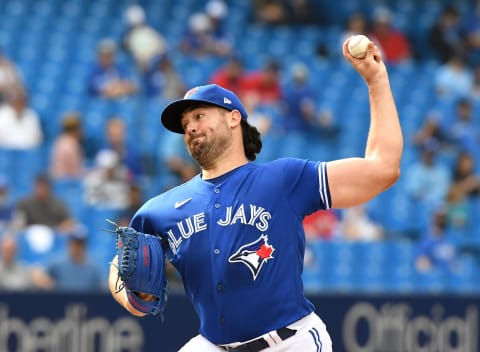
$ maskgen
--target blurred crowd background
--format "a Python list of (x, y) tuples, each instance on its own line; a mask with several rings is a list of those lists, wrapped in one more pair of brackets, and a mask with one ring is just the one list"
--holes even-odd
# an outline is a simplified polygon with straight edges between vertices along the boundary
[[(342, 57), (342, 44), (350, 34), (365, 33), (379, 46), (386, 62), (406, 141), (399, 183), (363, 207), (316, 212), (304, 220), (307, 239), (304, 280), (308, 292), (435, 293), (480, 294), (480, 93), (480, 1), (404, 0), (255, 0), (1, 0), (0, 11), (0, 290), (49, 290), (79, 292), (106, 291), (109, 262), (115, 254), (115, 238), (107, 218), (127, 226), (132, 215), (145, 200), (192, 177), (200, 171), (184, 149), (182, 137), (163, 130), (158, 117), (164, 105), (198, 84), (217, 83), (239, 94), (249, 113), (249, 120), (262, 131), (264, 145), (258, 163), (285, 156), (324, 160), (363, 155), (369, 122), (368, 94), (363, 80)], [(171, 290), (183, 290), (174, 269), (169, 272)]]

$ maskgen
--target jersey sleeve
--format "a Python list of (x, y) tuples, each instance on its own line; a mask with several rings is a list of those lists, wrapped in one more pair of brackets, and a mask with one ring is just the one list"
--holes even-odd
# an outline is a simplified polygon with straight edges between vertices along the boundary
[(299, 211), (302, 215), (306, 215), (322, 209), (330, 209), (331, 203), (330, 191), (329, 189), (326, 162), (315, 162), (307, 160), (295, 159), (286, 159), (283, 168), (285, 180), (286, 193), (291, 201), (293, 207)]
[(148, 216), (150, 207), (152, 200), (150, 200), (143, 205), (133, 216), (130, 223), (130, 227), (131, 227), (140, 232), (148, 234), (155, 235), (156, 231), (153, 225)]

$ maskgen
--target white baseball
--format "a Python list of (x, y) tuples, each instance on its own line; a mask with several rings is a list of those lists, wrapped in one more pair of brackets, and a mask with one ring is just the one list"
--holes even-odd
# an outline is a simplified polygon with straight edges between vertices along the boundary
[(368, 44), (370, 43), (370, 39), (367, 36), (360, 34), (356, 35), (351, 36), (348, 45), (348, 50), (350, 54), (354, 57), (358, 59), (362, 59), (365, 58), (367, 50)]

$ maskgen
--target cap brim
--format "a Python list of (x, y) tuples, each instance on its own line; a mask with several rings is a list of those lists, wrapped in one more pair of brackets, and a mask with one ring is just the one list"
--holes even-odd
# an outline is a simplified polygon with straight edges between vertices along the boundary
[(212, 105), (224, 108), (226, 107), (206, 100), (188, 99), (180, 99), (173, 102), (166, 106), (161, 115), (161, 121), (165, 128), (175, 133), (184, 134), (184, 131), (181, 124), (181, 116), (185, 110), (189, 107), (193, 105), (199, 104), (203, 104)]

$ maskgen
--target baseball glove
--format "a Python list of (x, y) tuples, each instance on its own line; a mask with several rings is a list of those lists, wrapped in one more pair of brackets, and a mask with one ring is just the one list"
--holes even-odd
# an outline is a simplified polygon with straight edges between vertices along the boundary
[(117, 290), (120, 291), (125, 288), (129, 302), (134, 308), (143, 313), (155, 315), (162, 312), (165, 306), (167, 297), (167, 284), (165, 268), (165, 257), (161, 241), (159, 237), (139, 232), (130, 227), (121, 227), (110, 221), (115, 226), (116, 240), (116, 248), (118, 259), (118, 267)]

